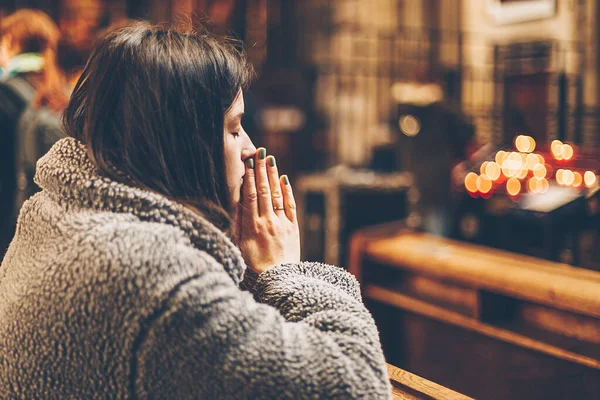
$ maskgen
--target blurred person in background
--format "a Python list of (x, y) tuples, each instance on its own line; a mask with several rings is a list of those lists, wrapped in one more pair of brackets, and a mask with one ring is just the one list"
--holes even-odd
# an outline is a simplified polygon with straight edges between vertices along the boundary
[(415, 189), (419, 192), (414, 209), (420, 217), (420, 227), (426, 232), (440, 236), (453, 237), (456, 230), (456, 208), (461, 197), (453, 189), (453, 168), (465, 159), (467, 150), (475, 135), (475, 127), (471, 120), (448, 96), (447, 87), (442, 77), (442, 72), (431, 67), (427, 62), (416, 71), (414, 79), (394, 85), (394, 97), (398, 104), (397, 113), (393, 121), (398, 134), (397, 146), (400, 169), (410, 172), (413, 176)]
[(69, 39), (74, 46), (82, 50), (91, 49), (93, 43), (99, 35), (99, 30), (106, 27), (105, 20), (107, 7), (102, 0), (62, 0), (58, 25), (63, 36)]
[(57, 63), (58, 79), (52, 81), (40, 88), (31, 103), (22, 114), (16, 129), (16, 174), (17, 184), (14, 223), (24, 201), (40, 190), (33, 180), (36, 162), (49, 150), (56, 141), (65, 136), (61, 123), (61, 116), (64, 108), (67, 104), (71, 93), (82, 72), (89, 55), (89, 50), (76, 45), (68, 39), (63, 38), (58, 42), (56, 58)]
[(60, 36), (59, 29), (49, 16), (38, 10), (22, 9), (0, 20), (0, 52), (4, 69), (3, 78), (0, 84), (0, 255), (4, 253), (14, 230), (13, 219), (16, 184), (15, 157), (16, 127), (22, 113), (34, 98), (40, 88), (58, 79), (55, 63), (56, 46)]

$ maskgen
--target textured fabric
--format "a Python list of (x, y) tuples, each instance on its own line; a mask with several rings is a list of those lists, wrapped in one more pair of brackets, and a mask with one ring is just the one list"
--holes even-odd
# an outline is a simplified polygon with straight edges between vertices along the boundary
[(80, 143), (71, 138), (61, 139), (37, 164), (36, 181), (43, 190), (23, 204), (15, 236), (0, 267), (0, 399), (77, 399), (110, 398), (203, 399), (352, 398), (392, 398), (376, 326), (362, 303), (358, 283), (350, 274), (336, 267), (313, 263), (279, 265), (244, 283), (253, 293), (239, 290), (246, 269), (238, 249), (210, 223), (160, 195), (121, 184), (98, 175)]

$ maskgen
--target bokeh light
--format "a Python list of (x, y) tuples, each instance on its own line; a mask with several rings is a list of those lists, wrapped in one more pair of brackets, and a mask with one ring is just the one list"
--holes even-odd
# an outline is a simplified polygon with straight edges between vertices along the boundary
[(569, 160), (573, 157), (574, 151), (573, 147), (572, 146), (568, 144), (564, 144), (561, 149), (561, 155), (564, 160)]
[(507, 177), (517, 176), (521, 174), (521, 170), (523, 166), (523, 164), (522, 159), (520, 154), (516, 152), (511, 152), (508, 157), (506, 163), (508, 171), (508, 173)]
[(412, 137), (418, 135), (421, 129), (421, 125), (419, 120), (415, 116), (411, 115), (403, 115), (399, 120), (399, 125), (401, 132), (407, 136)]
[(485, 173), (491, 180), (495, 181), (499, 179), (501, 173), (501, 169), (499, 165), (495, 162), (489, 162), (486, 166)]
[(533, 152), (534, 151), (536, 147), (536, 143), (533, 137), (528, 136), (529, 144), (529, 152)]
[(590, 171), (586, 171), (584, 174), (584, 181), (586, 186), (589, 187), (593, 186), (596, 182), (596, 175), (594, 172)]
[(520, 154), (516, 152), (511, 152), (508, 157), (508, 161), (514, 163), (515, 166), (512, 168), (520, 168), (520, 167), (522, 163), (522, 159)]
[(526, 136), (522, 135), (520, 135), (515, 138), (514, 144), (516, 149), (520, 152), (526, 152), (529, 148), (529, 142)]
[(482, 175), (477, 178), (476, 182), (476, 186), (479, 191), (484, 194), (489, 193), (492, 188), (492, 182), (486, 175)]
[(563, 175), (563, 183), (568, 186), (574, 183), (574, 175), (573, 171), (569, 170), (564, 170)]
[(535, 154), (531, 153), (526, 155), (526, 161), (527, 167), (531, 170), (533, 170), (535, 166), (535, 165), (540, 163), (538, 156)]
[(564, 170), (562, 169), (558, 169), (556, 173), (556, 180), (559, 185), (563, 185), (564, 184), (563, 177)]
[(573, 185), (574, 187), (578, 187), (582, 185), (583, 179), (582, 175), (578, 172), (574, 172), (574, 180)]
[(518, 195), (521, 190), (521, 185), (520, 181), (516, 178), (512, 177), (507, 180), (506, 187), (507, 192), (510, 196), (514, 196)]
[(549, 184), (548, 180), (544, 178), (540, 179), (539, 179), (535, 177), (531, 177), (527, 182), (527, 191), (530, 193), (535, 194), (540, 193), (544, 193), (548, 190), (549, 186)]
[(465, 186), (467, 190), (468, 191), (472, 193), (478, 192), (477, 191), (477, 182), (478, 176), (475, 172), (470, 172), (466, 175), (465, 180)]
[(541, 184), (540, 180), (534, 177), (532, 177), (528, 180), (527, 185), (527, 189), (529, 193), (539, 193), (541, 190)]
[(562, 159), (562, 153), (561, 155), (563, 143), (559, 140), (553, 140), (551, 144), (551, 152), (555, 159)]
[(534, 176), (539, 179), (545, 178), (547, 173), (546, 169), (544, 165), (539, 163), (534, 166), (533, 171)]
[(515, 146), (518, 151), (524, 153), (528, 153), (532, 152), (535, 148), (535, 141), (532, 137), (524, 135), (520, 135), (515, 138)]
[(539, 163), (544, 164), (545, 164), (545, 160), (543, 156), (541, 154), (537, 154), (538, 160), (539, 158)]
[(505, 152), (501, 150), (497, 152), (495, 156), (495, 162), (499, 165), (501, 166), (505, 160), (506, 152)]
[(519, 179), (524, 179), (527, 177), (529, 170), (525, 167), (526, 168), (522, 168), (514, 175)]
[(482, 174), (482, 175), (486, 174), (486, 168), (489, 162), (487, 161), (485, 161), (481, 164), (480, 169), (480, 174)]

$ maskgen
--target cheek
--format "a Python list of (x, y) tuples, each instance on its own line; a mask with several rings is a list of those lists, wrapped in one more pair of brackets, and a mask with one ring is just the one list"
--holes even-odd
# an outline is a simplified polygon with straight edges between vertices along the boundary
[(232, 137), (224, 139), (224, 156), (227, 180), (229, 186), (234, 186), (239, 185), (241, 176), (244, 174), (244, 166), (241, 157), (241, 151), (233, 136), (228, 135)]

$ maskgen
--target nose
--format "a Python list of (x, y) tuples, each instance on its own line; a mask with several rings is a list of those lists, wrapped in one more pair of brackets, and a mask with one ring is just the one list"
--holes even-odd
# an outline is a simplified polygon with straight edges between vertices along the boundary
[(242, 151), (242, 159), (245, 160), (246, 158), (254, 156), (257, 150), (249, 136), (245, 133), (246, 142)]

